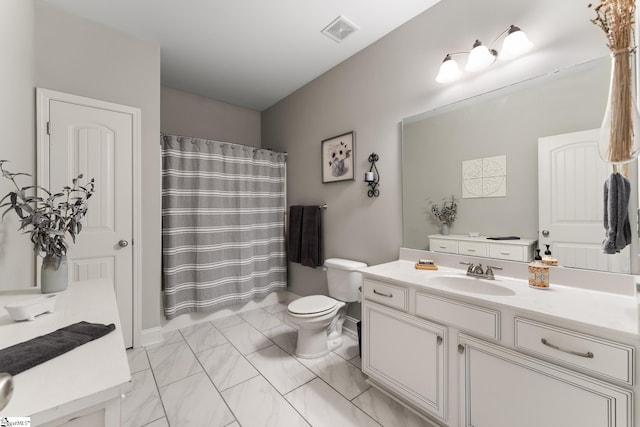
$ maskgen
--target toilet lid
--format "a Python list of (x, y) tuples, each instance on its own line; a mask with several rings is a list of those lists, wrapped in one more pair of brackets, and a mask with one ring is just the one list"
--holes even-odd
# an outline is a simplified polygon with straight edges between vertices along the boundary
[(322, 295), (314, 295), (300, 298), (290, 303), (288, 307), (289, 311), (296, 314), (308, 314), (319, 313), (331, 310), (337, 305), (337, 301), (329, 297)]

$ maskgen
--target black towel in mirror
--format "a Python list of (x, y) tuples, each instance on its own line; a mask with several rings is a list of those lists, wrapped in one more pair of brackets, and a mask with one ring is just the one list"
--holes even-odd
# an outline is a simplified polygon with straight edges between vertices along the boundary
[(603, 253), (608, 254), (614, 254), (619, 252), (631, 243), (631, 229), (628, 214), (628, 207), (630, 196), (631, 185), (629, 180), (619, 173), (612, 173), (604, 185), (604, 207), (603, 220), (605, 231), (605, 238), (602, 244)]

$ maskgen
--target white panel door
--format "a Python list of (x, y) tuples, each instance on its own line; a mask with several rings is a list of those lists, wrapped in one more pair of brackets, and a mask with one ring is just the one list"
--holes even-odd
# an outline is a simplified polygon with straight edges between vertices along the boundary
[(70, 279), (74, 281), (102, 278), (113, 279), (126, 346), (131, 347), (133, 343), (133, 257), (131, 243), (133, 230), (132, 159), (133, 118), (131, 114), (51, 99), (49, 103), (49, 186), (52, 190), (61, 189), (66, 185), (71, 185), (72, 179), (81, 173), (85, 176), (82, 182), (95, 177), (95, 193), (89, 201), (88, 212), (75, 244), (70, 244), (68, 252)]
[(599, 129), (585, 131), (540, 138), (538, 146), (539, 240), (540, 248), (544, 249), (546, 244), (550, 244), (554, 255), (562, 266), (626, 273), (630, 272), (630, 261), (629, 246), (619, 254), (609, 255), (602, 253), (601, 245), (605, 235), (603, 220), (604, 198), (603, 191), (605, 181), (612, 172), (612, 167), (603, 161), (598, 154), (597, 144)]

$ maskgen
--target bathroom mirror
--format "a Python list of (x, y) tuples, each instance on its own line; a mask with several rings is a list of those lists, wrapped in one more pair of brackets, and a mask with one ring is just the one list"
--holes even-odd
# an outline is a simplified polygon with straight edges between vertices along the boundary
[[(599, 128), (607, 98), (610, 66), (609, 58), (605, 57), (523, 82), (404, 119), (402, 131), (403, 235), (403, 247), (428, 250), (428, 235), (440, 233), (440, 225), (429, 211), (429, 199), (441, 205), (443, 198), (453, 195), (459, 200), (457, 216), (450, 229), (450, 234), (466, 234), (479, 231), (483, 236), (515, 236), (538, 239), (538, 138)], [(462, 198), (462, 166), (465, 161), (487, 158), (506, 155), (506, 197)], [(604, 228), (595, 243), (599, 244), (604, 236)], [(637, 191), (637, 185), (632, 185), (633, 191)], [(602, 188), (603, 182), (596, 185)]]

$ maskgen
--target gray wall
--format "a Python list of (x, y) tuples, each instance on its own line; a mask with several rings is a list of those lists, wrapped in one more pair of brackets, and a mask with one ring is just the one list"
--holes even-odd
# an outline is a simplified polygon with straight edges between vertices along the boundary
[(142, 325), (143, 329), (160, 326), (161, 257), (161, 180), (159, 134), (160, 130), (160, 51), (159, 47), (84, 19), (75, 17), (36, 1), (35, 64), (36, 86), (140, 108), (142, 112), (141, 176), (142, 180), (142, 246)]
[[(34, 114), (35, 109), (33, 84), (34, 80), (34, 35), (34, 6), (32, 0), (1, 0), (0, 5), (0, 56), (2, 63), (0, 71), (0, 110), (1, 158), (12, 161), (6, 167), (9, 171), (35, 173)], [(35, 285), (35, 266), (32, 246), (28, 238), (18, 231), (19, 223), (17, 215), (11, 214), (6, 216), (0, 224), (0, 290), (30, 287)], [(2, 178), (0, 185), (0, 197), (13, 190), (15, 186)], [(34, 179), (22, 179), (18, 184), (24, 186), (32, 184)]]
[(252, 146), (260, 148), (260, 112), (224, 103), (164, 86), (161, 89), (161, 128), (164, 133), (218, 140)]
[[(403, 200), (403, 246), (416, 249), (428, 249), (428, 235), (441, 232), (439, 224), (429, 212), (428, 198), (440, 205), (443, 198), (453, 195), (458, 199), (458, 215), (450, 229), (450, 233), (465, 234), (471, 231), (479, 231), (483, 235), (513, 235), (537, 239), (538, 229), (538, 138), (600, 127), (607, 99), (610, 65), (609, 59), (605, 57), (596, 64), (590, 63), (578, 69), (564, 71), (564, 77), (543, 78), (534, 86), (529, 81), (525, 88), (500, 96), (493, 94), (458, 107), (403, 126), (402, 150)], [(499, 155), (507, 155), (507, 197), (462, 199), (462, 161)]]
[[(442, 2), (316, 79), (262, 113), (262, 144), (288, 153), (288, 196), (290, 204), (327, 202), (328, 208), (324, 214), (326, 257), (344, 257), (376, 264), (396, 259), (402, 237), (401, 214), (401, 172), (400, 123), (402, 118), (515, 82), (607, 54), (605, 37), (589, 20), (593, 11), (582, 2), (485, 0), (448, 0)], [(445, 53), (467, 49), (477, 37), (489, 42), (512, 22), (524, 29), (535, 44), (534, 50), (516, 61), (495, 64), (487, 71), (470, 76), (454, 84), (443, 86), (433, 82)], [(320, 170), (320, 141), (351, 130), (356, 132), (355, 155), (356, 182), (322, 184)], [(292, 291), (302, 295), (327, 292), (325, 275), (321, 270), (290, 264), (289, 285)], [(362, 175), (368, 168), (367, 156), (374, 151), (381, 157), (378, 166), (381, 175), (380, 198), (368, 199)], [(438, 183), (424, 183), (426, 192)]]

